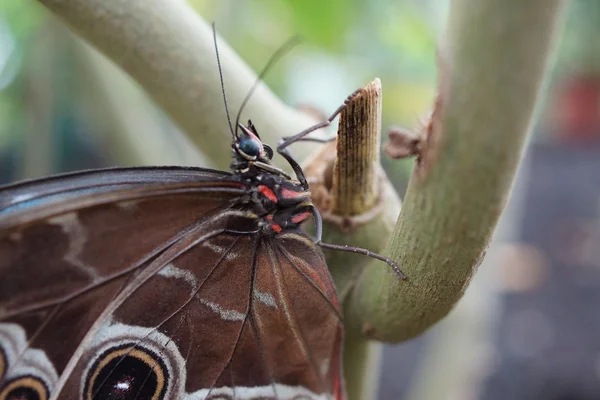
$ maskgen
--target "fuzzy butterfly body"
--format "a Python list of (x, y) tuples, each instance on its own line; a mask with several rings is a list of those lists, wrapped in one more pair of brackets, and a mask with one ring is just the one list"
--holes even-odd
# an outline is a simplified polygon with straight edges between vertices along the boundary
[(342, 398), (341, 367), (342, 325), (338, 301), (320, 249), (298, 226), (312, 214), (312, 204), (306, 188), (282, 175), (255, 166), (253, 162), (268, 164), (270, 158), (250, 123), (241, 139), (234, 141), (234, 173), (194, 168), (137, 168), (90, 171), (13, 184), (0, 190), (0, 399), (315, 399)]

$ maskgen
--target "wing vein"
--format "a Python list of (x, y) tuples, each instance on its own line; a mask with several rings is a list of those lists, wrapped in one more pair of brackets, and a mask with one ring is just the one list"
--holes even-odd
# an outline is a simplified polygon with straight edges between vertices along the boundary
[(279, 243), (277, 243), (277, 246), (280, 251), (301, 275), (303, 279), (307, 281), (318, 293), (326, 302), (327, 304), (332, 310), (336, 315), (340, 321), (343, 321), (343, 317), (339, 310), (331, 301), (318, 285), (314, 283), (312, 279), (304, 272), (302, 268), (298, 266), (293, 258), (287, 249)]
[[(257, 326), (255, 321), (256, 319), (256, 315), (255, 306), (250, 309), (251, 315), (250, 322), (255, 332), (261, 357), (263, 361), (267, 368), (270, 379), (270, 384), (272, 387), (275, 398), (278, 398), (277, 393), (276, 385), (275, 384), (272, 370), (264, 350), (264, 348), (261, 336), (260, 330)], [(261, 240), (259, 246), (265, 246), (265, 242)], [(251, 297), (254, 297), (254, 289), (252, 289)], [(256, 265), (256, 269), (258, 272), (258, 265)]]
[[(202, 288), (206, 282), (222, 262), (228, 253), (239, 241), (241, 237), (237, 237), (227, 249), (219, 258), (209, 273), (191, 295), (190, 295), (188, 300), (160, 322), (160, 323), (148, 332), (141, 338), (126, 352), (122, 356), (113, 369), (116, 370), (123, 360), (149, 336), (170, 320), (185, 309), (192, 301)], [(175, 256), (173, 260), (188, 252), (194, 247), (190, 247)], [(155, 271), (156, 274), (169, 263), (165, 263), (161, 268)], [(110, 375), (109, 373), (104, 381), (99, 385), (99, 389)], [(198, 245), (204, 243), (204, 240), (195, 244)], [(175, 330), (175, 332), (181, 327), (181, 323)], [(205, 239), (210, 241), (210, 238)], [(168, 345), (168, 341), (165, 345)]]
[(310, 350), (306, 338), (298, 321), (298, 317), (295, 308), (295, 302), (289, 291), (285, 278), (285, 273), (280, 261), (276, 255), (274, 256), (274, 249), (270, 246), (269, 257), (273, 265), (279, 270), (279, 274), (274, 274), (278, 284), (280, 297), (282, 302), (287, 301), (283, 297), (285, 295), (282, 289), (285, 289), (286, 296), (291, 303), (291, 313), (286, 312), (287, 319), (303, 351), (303, 353), (313, 367), (315, 374), (316, 374), (324, 392), (330, 391), (322, 376)]
[[(232, 362), (238, 347), (252, 309), (253, 292), (254, 284), (256, 278), (258, 247), (258, 242), (255, 245), (251, 266), (251, 277), (250, 281), (248, 294), (248, 298), (245, 315), (242, 324), (231, 353), (226, 364), (221, 370), (214, 382), (211, 386), (208, 392), (206, 397), (209, 398), (212, 391), (215, 385), (219, 380), (223, 374), (226, 369), (230, 366)], [(232, 377), (232, 383), (233, 381), (233, 375)]]

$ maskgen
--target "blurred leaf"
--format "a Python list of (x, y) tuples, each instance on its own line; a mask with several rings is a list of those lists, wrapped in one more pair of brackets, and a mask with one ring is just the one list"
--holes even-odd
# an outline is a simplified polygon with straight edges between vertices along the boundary
[(564, 32), (559, 49), (558, 56), (558, 67), (556, 72), (561, 74), (568, 73), (584, 73), (589, 72), (596, 73), (600, 73), (600, 37), (598, 34), (598, 28), (600, 21), (600, 3), (596, 0), (579, 0), (571, 2), (568, 14)]
[(435, 93), (435, 88), (431, 84), (423, 83), (399, 82), (389, 82), (384, 89), (385, 102), (383, 103), (384, 129), (385, 130), (385, 122), (392, 124), (404, 124), (407, 128), (414, 129), (418, 127), (420, 120), (426, 118), (433, 104)]
[(2, 0), (0, 3), (0, 19), (2, 19), (8, 24), (9, 28), (15, 37), (19, 40), (31, 35), (41, 24), (48, 12), (39, 4), (33, 1), (13, 0)]
[(357, 24), (364, 6), (364, 0), (330, 0), (326, 1), (316, 0), (286, 0), (285, 3), (292, 12), (293, 22), (293, 29), (302, 34), (310, 44), (318, 44), (331, 51), (339, 51), (346, 42), (345, 34), (349, 28)]

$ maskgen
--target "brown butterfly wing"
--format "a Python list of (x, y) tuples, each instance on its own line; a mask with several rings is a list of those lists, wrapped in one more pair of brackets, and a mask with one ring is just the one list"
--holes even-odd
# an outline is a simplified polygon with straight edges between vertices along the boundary
[(33, 370), (43, 370), (46, 381), (35, 385), (45, 390), (50, 389), (99, 315), (132, 275), (160, 252), (183, 236), (191, 224), (198, 224), (222, 208), (225, 201), (243, 193), (227, 173), (170, 167), (166, 169), (140, 168), (79, 173), (2, 187), (0, 191), (0, 322), (0, 380), (6, 390), (7, 383)]
[[(212, 232), (192, 232), (187, 237), (165, 252), (130, 282), (123, 292), (111, 304), (112, 311), (86, 347), (85, 352), (70, 372), (59, 398), (77, 398), (82, 391), (87, 398), (116, 398), (115, 385), (121, 381), (131, 386), (126, 389), (154, 395), (162, 393), (160, 398), (183, 398), (184, 393), (210, 387), (216, 381), (221, 370), (227, 362), (227, 352), (235, 342), (246, 311), (250, 282), (250, 265), (254, 247), (250, 236), (237, 237), (224, 234), (212, 236)], [(139, 367), (131, 369), (137, 363)]]
[[(66, 382), (59, 398), (76, 398), (83, 390), (84, 398), (111, 398), (119, 393), (115, 388), (120, 385), (134, 392), (144, 393), (140, 398), (187, 398), (250, 399), (341, 398), (340, 359), (342, 328), (338, 306), (327, 297), (334, 294), (320, 250), (309, 240), (298, 234), (293, 238), (272, 239), (253, 235), (236, 236), (225, 232), (215, 236), (205, 231), (190, 232), (182, 241), (168, 250), (128, 285), (127, 291), (135, 287), (109, 317), (92, 340)], [(239, 218), (235, 226), (253, 222), (253, 218), (242, 213), (232, 214), (229, 219)], [(286, 245), (286, 254), (280, 247)]]
[(274, 388), (275, 392), (282, 396), (292, 388), (301, 386), (317, 394), (326, 394), (336, 398), (342, 398), (341, 365), (341, 350), (343, 329), (341, 313), (333, 285), (326, 266), (323, 254), (313, 241), (300, 232), (290, 231), (265, 241), (257, 260), (256, 282), (254, 286), (255, 295), (253, 304), (251, 324), (260, 340), (264, 361), (271, 373), (271, 383), (282, 383)]
[(173, 174), (150, 168), (102, 171), (75, 174), (2, 188), (0, 198), (0, 275), (5, 277), (0, 295), (0, 307), (3, 317), (45, 304), (52, 304), (90, 286), (94, 286), (140, 266), (171, 243), (184, 235), (186, 227), (210, 217), (222, 207), (227, 198), (244, 193), (240, 189), (229, 195), (230, 187), (215, 180), (224, 176), (205, 174), (203, 170), (173, 169), (167, 171), (180, 173)]
[(210, 391), (202, 390), (200, 398), (206, 395), (227, 399), (260, 399), (265, 398), (288, 399), (343, 399), (340, 357), (343, 329), (340, 311), (322, 253), (310, 239), (298, 232), (280, 234), (275, 237), (263, 237), (258, 245), (252, 269), (252, 290), (245, 304), (249, 310), (239, 330), (239, 339), (228, 353), (232, 355)]
[[(226, 208), (227, 200), (240, 195), (240, 186), (231, 175), (213, 171), (174, 169), (134, 169), (113, 173), (71, 176), (70, 186), (53, 179), (9, 188), (0, 195), (5, 212), (0, 211), (0, 318), (0, 375), (4, 375), (0, 397), (9, 390), (51, 390), (55, 385), (64, 399), (134, 393), (140, 398), (206, 398), (341, 398), (340, 358), (342, 329), (335, 293), (320, 250), (301, 233), (285, 233), (273, 238), (255, 234), (256, 215)], [(33, 371), (39, 375), (39, 381), (20, 379)]]

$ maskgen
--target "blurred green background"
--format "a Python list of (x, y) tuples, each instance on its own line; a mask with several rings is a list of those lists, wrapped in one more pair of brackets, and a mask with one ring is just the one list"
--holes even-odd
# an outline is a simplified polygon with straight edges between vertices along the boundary
[[(352, 91), (379, 76), (383, 86), (383, 128), (395, 125), (418, 128), (420, 119), (426, 116), (435, 94), (436, 76), (436, 48), (443, 44), (445, 20), (451, 3), (447, 0), (188, 0), (205, 21), (215, 21), (220, 34), (254, 70), (260, 70), (268, 58), (289, 36), (300, 35), (305, 40), (274, 67), (265, 78), (267, 85), (287, 103), (293, 106), (309, 105), (325, 113), (332, 111)], [(0, 183), (71, 170), (117, 165), (134, 165), (153, 162), (126, 150), (119, 140), (124, 130), (153, 131), (156, 135), (168, 137), (178, 129), (145, 95), (137, 84), (79, 40), (34, 0), (1, 0), (0, 5)], [(500, 389), (484, 391), (485, 377), (494, 373), (477, 367), (483, 360), (489, 363), (490, 347), (502, 353), (488, 322), (501, 323), (504, 314), (497, 310), (509, 307), (497, 289), (491, 289), (491, 268), (484, 265), (464, 301), (442, 325), (415, 342), (387, 348), (381, 376), (381, 398), (432, 399), (457, 399), (494, 398), (556, 398), (600, 398), (600, 390), (590, 396), (557, 397), (554, 392), (547, 396), (508, 394)], [(600, 3), (592, 0), (575, 0), (569, 9), (549, 87), (541, 98), (540, 119), (534, 132), (533, 143), (597, 149), (600, 135)], [(497, 265), (531, 265), (531, 253), (524, 252), (517, 232), (523, 227), (518, 203), (527, 195), (528, 183), (518, 184), (492, 251), (498, 250)], [(391, 161), (382, 156), (384, 165), (401, 191), (409, 175), (412, 160)], [(588, 220), (597, 226), (599, 206)], [(484, 330), (485, 345), (474, 338)], [(591, 155), (591, 166), (600, 156), (598, 152)], [(600, 382), (600, 355), (596, 375)], [(598, 318), (596, 313), (581, 318)], [(449, 346), (458, 353), (447, 353)], [(225, 131), (223, 140), (230, 140)]]
[[(447, 10), (446, 1), (327, 1), (218, 1), (192, 0), (191, 4), (206, 21), (216, 21), (218, 31), (254, 70), (260, 70), (276, 49), (289, 37), (299, 34), (304, 40), (266, 75), (265, 81), (272, 90), (291, 106), (312, 106), (325, 113), (333, 111), (348, 94), (377, 77), (382, 80), (385, 95), (384, 108), (384, 127), (393, 124), (415, 125), (427, 113), (435, 91), (435, 47)], [(122, 129), (110, 121), (117, 119), (105, 103), (122, 98), (130, 109), (144, 112), (128, 114), (133, 126), (152, 126), (167, 133), (176, 127), (139, 92), (137, 85), (114, 69), (111, 63), (98, 63), (95, 57), (90, 68), (90, 51), (39, 4), (32, 0), (3, 0), (0, 4), (0, 143), (2, 173), (0, 177), (3, 181), (39, 176), (53, 172), (107, 165), (139, 164), (136, 158), (119, 152), (118, 142), (112, 139), (115, 130)], [(406, 171), (406, 163), (400, 163), (399, 172)], [(146, 125), (137, 123), (141, 117), (147, 121)], [(112, 92), (108, 99), (103, 92)]]
[[(319, 1), (315, 0), (263, 0), (241, 1), (190, 0), (189, 2), (206, 21), (216, 21), (219, 32), (254, 70), (260, 70), (270, 55), (289, 37), (300, 34), (304, 41), (274, 67), (265, 78), (267, 85), (291, 106), (312, 106), (325, 113), (334, 109), (345, 96), (378, 76), (382, 81), (384, 93), (383, 123), (384, 131), (393, 124), (416, 128), (427, 114), (435, 93), (436, 73), (436, 43), (442, 43), (444, 24), (449, 5), (448, 0), (350, 0)], [(133, 165), (141, 163), (134, 155), (125, 154), (115, 137), (120, 129), (142, 129), (150, 126), (166, 135), (176, 127), (150, 103), (134, 82), (115, 69), (111, 62), (100, 62), (102, 57), (94, 54), (38, 3), (32, 0), (2, 0), (0, 6), (0, 181), (8, 181), (62, 171), (107, 165)], [(594, 33), (600, 17), (596, 1), (577, 0), (571, 8), (553, 82), (557, 82), (574, 71), (597, 72), (600, 68), (598, 38)], [(411, 162), (390, 163), (383, 159), (391, 174), (406, 178)], [(131, 111), (124, 121), (114, 115), (115, 99), (125, 99)]]

